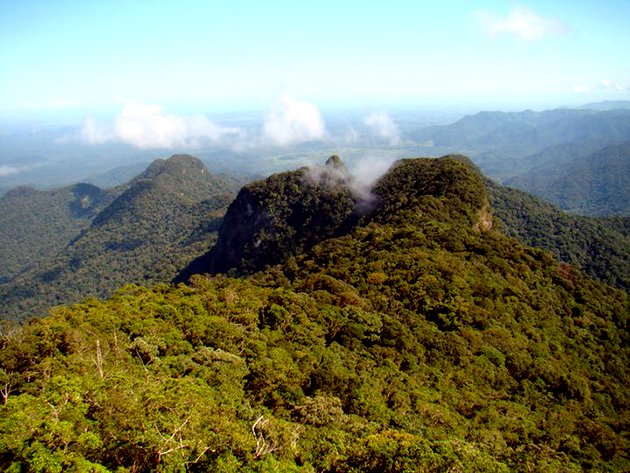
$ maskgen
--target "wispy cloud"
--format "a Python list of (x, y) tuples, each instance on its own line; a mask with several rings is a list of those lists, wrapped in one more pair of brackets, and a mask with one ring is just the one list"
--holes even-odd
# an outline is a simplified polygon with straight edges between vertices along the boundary
[(593, 86), (575, 85), (572, 90), (576, 93), (590, 93), (600, 91), (630, 91), (630, 86), (625, 86), (614, 81), (608, 79), (604, 79), (599, 82), (599, 84)]
[(605, 79), (600, 82), (599, 87), (602, 90), (616, 90), (618, 91), (629, 90), (629, 86), (624, 86), (611, 80)]
[(263, 138), (274, 145), (286, 146), (298, 143), (321, 139), (326, 136), (326, 130), (324, 121), (318, 108), (313, 104), (303, 101), (297, 100), (288, 96), (283, 96), (273, 105), (265, 120), (263, 128)]
[(592, 87), (585, 86), (581, 85), (575, 85), (572, 90), (576, 93), (590, 93), (593, 91)]
[(540, 39), (547, 36), (564, 35), (571, 33), (570, 27), (556, 19), (542, 17), (533, 11), (526, 8), (517, 6), (506, 16), (501, 16), (484, 11), (477, 13), (479, 20), (481, 24), (491, 36), (513, 35), (519, 38), (529, 41)]
[(369, 202), (375, 197), (372, 193), (372, 189), (377, 180), (387, 172), (396, 159), (392, 157), (376, 156), (365, 156), (354, 162), (350, 168), (353, 179), (351, 187), (355, 195), (365, 202)]
[(17, 166), (4, 165), (0, 165), (0, 177), (2, 177), (14, 174), (21, 172), (24, 168), (16, 167)]
[(113, 123), (99, 123), (90, 117), (86, 118), (82, 131), (82, 135), (85, 140), (93, 144), (98, 144), (109, 141), (120, 141), (143, 149), (160, 148), (195, 148), (206, 142), (218, 143), (227, 135), (238, 135), (242, 131), (238, 128), (230, 127), (220, 127), (203, 115), (182, 116), (166, 113), (158, 106), (131, 102), (125, 104), (120, 114), (114, 119)]
[(397, 126), (388, 114), (384, 112), (374, 112), (365, 117), (364, 122), (367, 126), (371, 128), (372, 132), (379, 137), (389, 141), (390, 145), (396, 146), (401, 144), (402, 142), (399, 131)]
[(101, 144), (109, 141), (113, 141), (115, 137), (113, 126), (111, 123), (98, 123), (92, 116), (88, 116), (84, 120), (81, 132), (83, 140), (91, 144)]
[(372, 193), (372, 189), (377, 180), (385, 174), (396, 159), (392, 157), (365, 156), (358, 160), (354, 160), (349, 169), (344, 166), (310, 166), (307, 170), (304, 176), (304, 181), (311, 185), (322, 186), (327, 186), (344, 185), (348, 187), (361, 206), (371, 206), (376, 196)]

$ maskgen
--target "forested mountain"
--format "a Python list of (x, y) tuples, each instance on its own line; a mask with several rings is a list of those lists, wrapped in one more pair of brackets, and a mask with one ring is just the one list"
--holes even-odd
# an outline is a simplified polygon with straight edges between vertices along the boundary
[(626, 109), (630, 109), (630, 101), (626, 100), (607, 100), (603, 101), (586, 104), (579, 108), (586, 109), (603, 111), (607, 110)]
[(502, 222), (502, 230), (508, 235), (517, 238), (526, 244), (550, 251), (558, 258), (609, 284), (616, 285), (630, 292), (630, 217), (589, 217), (568, 214), (550, 204), (521, 191), (500, 185), (486, 179), (486, 186), (494, 214)]
[(608, 146), (591, 154), (583, 155), (552, 165), (546, 164), (504, 182), (507, 185), (525, 190), (557, 205), (568, 212), (590, 215), (630, 215), (630, 140), (622, 144)]
[(95, 215), (109, 204), (119, 192), (115, 190), (106, 191), (89, 184), (78, 184), (64, 188), (48, 191), (40, 191), (24, 186), (13, 189), (0, 197), (0, 259), (0, 282), (7, 281), (23, 270), (49, 259), (61, 250), (84, 229), (88, 227)]
[[(525, 246), (493, 229), (482, 176), (465, 159), (451, 158), (401, 160), (374, 186), (370, 207), (351, 194), (357, 213), (351, 223), (341, 226), (315, 244), (286, 249), (304, 252), (245, 278), (193, 276), (189, 286), (125, 287), (106, 301), (89, 300), (18, 328), (5, 327), (1, 341), (0, 468), (18, 471), (329, 471), (333, 472), (464, 471), (624, 471), (630, 469), (630, 397), (628, 319), (630, 308), (627, 294), (590, 279), (541, 250)], [(264, 181), (244, 190), (237, 202), (259, 202), (258, 213), (281, 204), (282, 220), (260, 226), (277, 231), (266, 241), (286, 242), (286, 234), (306, 235), (314, 227), (292, 214), (299, 196), (320, 196), (313, 201), (320, 204), (340, 182), (295, 180), (293, 173)], [(247, 216), (247, 206), (232, 205), (225, 222), (239, 223), (230, 213)], [(252, 241), (242, 263), (249, 267), (256, 245)], [(340, 199), (334, 215), (346, 215), (347, 200)], [(226, 223), (220, 237), (234, 230)], [(249, 201), (254, 189), (262, 199)]]
[(193, 259), (207, 251), (215, 241), (216, 233), (225, 209), (234, 197), (234, 186), (210, 175), (202, 162), (189, 156), (174, 156), (166, 160), (155, 160), (145, 171), (126, 185), (126, 190), (93, 218), (90, 226), (59, 253), (0, 287), (0, 297), (3, 301), (2, 318), (23, 318), (28, 315), (43, 314), (48, 306), (79, 301), (88, 296), (106, 296), (127, 282), (150, 284), (169, 281)]
[(627, 143), (630, 136), (630, 109), (626, 108), (604, 110), (580, 109), (562, 109), (539, 112), (530, 111), (506, 113), (502, 112), (483, 112), (465, 117), (450, 125), (427, 127), (408, 134), (416, 141), (459, 150), (471, 156), (484, 173), (496, 179), (540, 196), (564, 208), (575, 212), (596, 215), (627, 214), (627, 184), (624, 179), (627, 174)]
[(268, 265), (280, 263), (289, 256), (300, 253), (322, 240), (334, 236), (348, 227), (356, 216), (357, 197), (353, 195), (350, 185), (352, 179), (345, 166), (338, 156), (332, 156), (323, 168), (314, 170), (306, 168), (274, 175), (266, 179), (251, 183), (242, 188), (228, 210), (217, 243), (208, 254), (195, 261), (180, 275), (179, 280), (184, 280), (191, 274), (201, 272), (224, 273), (232, 269), (241, 272), (259, 270)]

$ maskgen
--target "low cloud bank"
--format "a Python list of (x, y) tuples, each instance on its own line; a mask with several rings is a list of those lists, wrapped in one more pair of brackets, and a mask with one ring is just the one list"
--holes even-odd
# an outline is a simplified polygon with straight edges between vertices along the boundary
[(169, 148), (196, 148), (207, 142), (220, 143), (227, 135), (241, 135), (241, 129), (233, 127), (220, 127), (203, 115), (182, 116), (166, 113), (158, 106), (132, 102), (124, 105), (120, 114), (114, 119), (113, 123), (99, 123), (90, 117), (86, 118), (82, 130), (82, 137), (91, 144), (98, 144), (110, 141), (118, 141), (129, 144), (142, 149)]
[(354, 162), (350, 168), (350, 173), (352, 177), (349, 187), (361, 204), (371, 206), (375, 200), (375, 196), (372, 191), (373, 187), (380, 178), (387, 173), (396, 159), (391, 157), (366, 156)]
[(238, 150), (250, 150), (261, 147), (287, 147), (315, 141), (334, 143), (356, 143), (374, 136), (391, 146), (404, 145), (398, 126), (386, 112), (373, 112), (364, 117), (361, 135), (351, 122), (346, 122), (347, 127), (338, 126), (333, 134), (329, 133), (324, 119), (320, 111), (314, 104), (285, 95), (274, 102), (259, 124), (247, 124), (242, 128), (234, 126), (223, 126), (202, 115), (180, 115), (167, 112), (157, 105), (129, 101), (112, 120), (104, 121), (89, 117), (85, 118), (81, 131), (81, 137), (85, 142), (96, 145), (111, 142), (125, 143), (141, 149), (198, 149), (209, 145)]
[(588, 93), (600, 91), (630, 91), (630, 86), (623, 85), (616, 82), (608, 79), (603, 79), (598, 85), (594, 86), (589, 86), (577, 85), (573, 87), (573, 91), (577, 93)]
[(21, 172), (24, 168), (8, 165), (0, 165), (0, 177), (2, 177), (14, 174)]

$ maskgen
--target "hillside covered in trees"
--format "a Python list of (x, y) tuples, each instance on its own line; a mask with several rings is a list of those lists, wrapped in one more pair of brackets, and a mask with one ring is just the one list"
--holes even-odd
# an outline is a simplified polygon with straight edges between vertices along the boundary
[[(90, 223), (62, 249), (6, 283), (0, 286), (0, 297), (3, 302), (2, 319), (24, 319), (28, 315), (44, 315), (50, 306), (77, 302), (89, 296), (106, 297), (125, 283), (152, 284), (169, 281), (193, 259), (208, 250), (214, 243), (223, 213), (234, 197), (234, 184), (211, 175), (201, 161), (189, 156), (177, 155), (165, 160), (156, 160), (146, 170), (124, 186), (124, 192), (97, 213), (91, 214)], [(88, 184), (83, 187), (98, 189)]]
[(42, 192), (26, 186), (16, 187), (0, 197), (0, 262), (0, 283), (6, 282), (24, 270), (45, 261), (60, 251), (83, 230), (89, 226), (92, 219), (116, 197), (120, 192), (116, 189), (106, 191), (89, 184), (78, 184), (64, 188)]
[(537, 167), (528, 172), (505, 181), (506, 185), (522, 189), (557, 205), (568, 212), (584, 215), (621, 215), (630, 216), (630, 141), (621, 144), (608, 146), (586, 155), (577, 154), (567, 161)]
[[(0, 468), (10, 471), (372, 471), (623, 471), (630, 468), (630, 398), (628, 320), (630, 304), (626, 293), (593, 280), (544, 251), (528, 247), (502, 234), (493, 220), (482, 176), (467, 160), (458, 157), (401, 160), (377, 182), (369, 197), (355, 193), (334, 160), (313, 178), (306, 170), (273, 177), (244, 189), (227, 212), (219, 241), (239, 222), (253, 239), (221, 265), (247, 277), (192, 275), (188, 285), (126, 286), (106, 301), (90, 299), (74, 306), (55, 309), (52, 315), (19, 328), (4, 324), (1, 342)], [(196, 262), (196, 270), (210, 270), (220, 257), (211, 253)], [(334, 218), (317, 219), (332, 204)], [(305, 215), (300, 205), (308, 198), (312, 206)], [(271, 255), (269, 266), (260, 255)]]
[(590, 216), (630, 215), (627, 177), (630, 164), (628, 141), (630, 134), (630, 110), (626, 108), (614, 109), (615, 103), (590, 105), (594, 108), (512, 112), (482, 112), (464, 117), (452, 124), (409, 130), (408, 135), (417, 142), (458, 150), (470, 156), (486, 175), (501, 182), (538, 196), (570, 212)]
[(552, 252), (557, 258), (578, 268), (591, 276), (630, 292), (630, 217), (591, 217), (569, 214), (546, 202), (527, 193), (486, 180), (486, 186), (495, 217), (500, 220), (503, 232), (520, 240), (526, 244)]

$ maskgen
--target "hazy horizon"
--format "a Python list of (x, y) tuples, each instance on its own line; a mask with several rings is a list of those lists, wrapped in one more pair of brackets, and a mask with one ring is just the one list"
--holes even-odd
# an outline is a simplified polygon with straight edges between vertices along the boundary
[(0, 65), (0, 187), (41, 181), (53, 170), (69, 180), (81, 177), (52, 168), (54, 163), (85, 168), (85, 174), (176, 152), (210, 153), (218, 149), (242, 151), (274, 149), (268, 154), (305, 153), (294, 147), (314, 141), (324, 142), (323, 149), (380, 143), (382, 153), (405, 143), (405, 128), (447, 123), (482, 110), (522, 111), (569, 107), (595, 102), (630, 99), (629, 2), (557, 1), (421, 2), (259, 2), (236, 0), (226, 4), (200, 1), (164, 2), (108, 0), (96, 2), (26, 0), (21, 2), (0, 1)]

